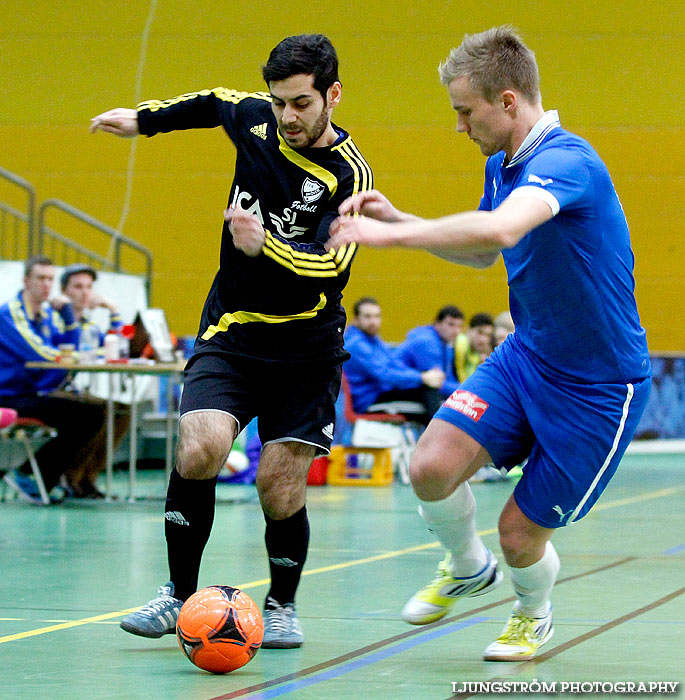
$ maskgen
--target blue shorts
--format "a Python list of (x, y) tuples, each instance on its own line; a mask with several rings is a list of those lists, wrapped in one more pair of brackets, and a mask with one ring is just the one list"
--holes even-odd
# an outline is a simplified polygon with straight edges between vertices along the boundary
[(514, 493), (516, 503), (525, 515), (540, 526), (554, 528), (570, 524), (583, 517), (592, 507), (612, 477), (636, 429), (649, 395), (651, 376), (629, 384), (583, 384), (542, 372), (539, 366), (514, 336), (510, 336), (446, 401), (433, 418), (448, 422), (463, 430), (487, 450), (497, 466), (510, 468), (528, 459)]

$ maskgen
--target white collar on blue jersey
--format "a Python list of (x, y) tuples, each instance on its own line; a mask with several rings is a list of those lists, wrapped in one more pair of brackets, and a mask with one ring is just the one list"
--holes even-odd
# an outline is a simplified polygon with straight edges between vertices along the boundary
[(561, 126), (557, 110), (549, 110), (537, 121), (520, 146), (506, 167), (511, 167), (521, 163), (531, 156), (540, 143), (544, 140), (548, 133), (555, 128)]

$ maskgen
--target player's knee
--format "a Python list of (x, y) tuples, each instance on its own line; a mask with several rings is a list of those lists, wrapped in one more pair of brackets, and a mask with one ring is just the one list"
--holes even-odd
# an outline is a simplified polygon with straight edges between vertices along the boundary
[[(449, 463), (432, 449), (422, 449), (418, 447), (413, 454), (409, 469), (409, 474), (412, 485), (419, 498), (426, 498), (430, 500), (448, 495), (453, 489), (455, 476), (451, 464)], [(443, 490), (446, 495), (441, 495)]]
[(176, 470), (183, 478), (211, 478), (217, 475), (225, 462), (227, 453), (225, 447), (208, 441), (192, 440), (181, 440), (177, 449)]
[(311, 445), (294, 441), (267, 444), (263, 450), (256, 478), (256, 486), (263, 511), (271, 518), (277, 520), (285, 519), (300, 510), (305, 505), (307, 475), (316, 449)]
[(289, 480), (281, 480), (258, 474), (256, 481), (256, 486), (263, 511), (271, 518), (277, 520), (285, 519), (301, 509), (305, 502), (306, 486)]

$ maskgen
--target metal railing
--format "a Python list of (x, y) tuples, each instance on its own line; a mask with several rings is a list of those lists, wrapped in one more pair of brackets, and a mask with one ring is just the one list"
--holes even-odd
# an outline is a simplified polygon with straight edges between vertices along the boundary
[(6, 202), (0, 201), (0, 258), (15, 259), (23, 259), (33, 254), (34, 240), (35, 204), (36, 200), (35, 189), (31, 184), (22, 178), (0, 167), (0, 177), (23, 191), (26, 198), (26, 205), (23, 211), (14, 207)]
[[(50, 256), (57, 265), (64, 265), (85, 261), (99, 269), (136, 274), (134, 270), (124, 268), (122, 261), (122, 253), (128, 249), (141, 256), (148, 299), (151, 299), (152, 253), (149, 249), (111, 227), (101, 222), (84, 212), (59, 199), (47, 199), (39, 206), (36, 224), (37, 252)], [(100, 254), (55, 230), (46, 223), (47, 212), (51, 209), (55, 209), (99, 232), (107, 237), (107, 255)]]
[[(59, 199), (48, 199), (42, 202), (37, 211), (35, 188), (24, 179), (0, 167), (0, 178), (23, 191), (26, 201), (25, 210), (0, 200), (0, 259), (23, 260), (33, 255), (42, 254), (49, 255), (57, 265), (66, 265), (77, 262), (87, 263), (98, 269), (144, 276), (148, 299), (151, 299), (152, 253), (149, 249), (86, 213)], [(69, 229), (74, 229), (73, 222), (77, 221), (89, 228), (87, 238), (94, 240), (93, 231), (104, 236), (104, 240), (97, 240), (97, 248), (107, 254), (97, 253), (90, 247), (48, 225), (46, 218), (49, 210), (57, 210), (71, 219)], [(141, 258), (140, 263), (130, 266), (128, 262), (130, 253), (135, 257)]]

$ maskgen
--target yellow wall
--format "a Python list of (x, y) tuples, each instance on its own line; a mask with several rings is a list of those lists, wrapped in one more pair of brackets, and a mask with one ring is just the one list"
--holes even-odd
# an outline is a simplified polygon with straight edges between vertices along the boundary
[[(651, 2), (628, 0), (517, 2), (398, 2), (284, 3), (231, 1), (125, 0), (115, 3), (92, 0), (6, 0), (0, 10), (0, 165), (34, 182), (40, 198), (59, 197), (117, 228), (122, 217), (131, 170), (131, 198), (123, 232), (151, 248), (155, 253), (154, 304), (166, 308), (173, 331), (194, 334), (202, 303), (218, 263), (219, 235), (233, 167), (233, 147), (220, 130), (187, 132), (130, 141), (87, 134), (88, 118), (113, 106), (133, 106), (138, 99), (161, 98), (217, 85), (249, 90), (262, 88), (260, 69), (270, 50), (285, 34), (322, 31), (331, 37), (339, 52), (345, 97), (334, 118), (351, 132), (374, 169), (377, 185), (400, 207), (431, 217), (477, 206), (484, 162), (476, 146), (454, 133), (454, 117), (435, 68), (464, 34), (508, 22), (517, 26), (539, 59), (545, 108), (558, 108), (564, 126), (588, 138), (607, 162), (628, 217), (635, 251), (638, 304), (652, 350), (685, 350), (685, 325), (680, 320), (685, 290), (685, 242), (682, 223), (685, 189), (683, 109), (680, 104), (685, 46), (682, 0)], [(384, 337), (400, 341), (411, 326), (429, 322), (440, 305), (456, 302), (468, 315), (482, 309), (496, 313), (507, 307), (507, 293), (502, 263), (485, 272), (452, 266), (422, 252), (364, 250), (359, 253), (345, 299), (348, 308), (359, 295), (375, 294), (384, 306)]]

